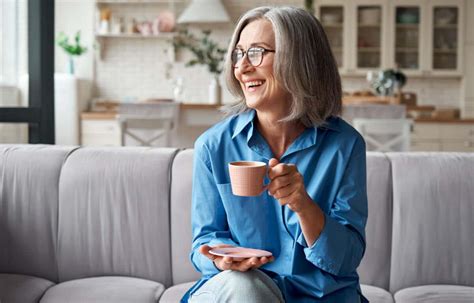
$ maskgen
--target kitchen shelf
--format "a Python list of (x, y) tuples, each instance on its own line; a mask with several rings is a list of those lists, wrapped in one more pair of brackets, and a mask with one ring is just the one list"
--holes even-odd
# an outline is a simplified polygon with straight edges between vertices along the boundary
[(322, 23), (323, 27), (326, 28), (343, 28), (343, 24), (341, 23)]
[(96, 34), (97, 39), (98, 38), (123, 38), (144, 39), (169, 39), (174, 37), (177, 33), (175, 32), (169, 32), (165, 33), (161, 33), (157, 35), (153, 35), (153, 34), (149, 35), (135, 34)]
[(434, 28), (437, 29), (456, 29), (458, 28), (457, 24), (447, 24), (445, 25), (434, 25)]
[(397, 29), (418, 29), (420, 25), (421, 24), (415, 23), (417, 24), (409, 24), (397, 23), (396, 25)]
[(396, 50), (397, 53), (418, 53), (419, 51), (419, 49), (417, 48), (411, 48), (397, 47)]
[(99, 4), (108, 4), (106, 5), (113, 4), (162, 4), (179, 3), (183, 3), (186, 1), (182, 0), (97, 0), (96, 3)]
[(358, 50), (358, 52), (379, 52), (381, 51), (380, 47), (360, 47), (356, 50)]
[(434, 53), (439, 54), (455, 54), (457, 53), (455, 49), (434, 49)]
[[(110, 39), (154, 39), (163, 41), (166, 40), (170, 40), (177, 35), (177, 32), (168, 32), (166, 33), (161, 33), (158, 35), (153, 35), (131, 34), (95, 34), (96, 39), (98, 46), (98, 52), (100, 60), (102, 60), (104, 55), (105, 49), (105, 40)], [(175, 50), (171, 43), (170, 44), (168, 52), (170, 60), (173, 62), (175, 61)]]

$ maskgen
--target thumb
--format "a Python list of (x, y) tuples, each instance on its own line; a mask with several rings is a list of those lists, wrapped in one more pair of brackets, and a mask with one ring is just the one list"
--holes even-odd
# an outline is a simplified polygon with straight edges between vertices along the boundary
[(279, 162), (276, 158), (271, 158), (269, 161), (269, 166), (271, 167), (275, 167)]

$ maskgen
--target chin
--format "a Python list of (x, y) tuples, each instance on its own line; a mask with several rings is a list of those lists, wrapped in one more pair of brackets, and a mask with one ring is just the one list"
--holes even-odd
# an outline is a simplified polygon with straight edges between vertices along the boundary
[(254, 109), (258, 109), (262, 107), (262, 106), (265, 102), (265, 98), (264, 98), (253, 96), (245, 98), (247, 107)]

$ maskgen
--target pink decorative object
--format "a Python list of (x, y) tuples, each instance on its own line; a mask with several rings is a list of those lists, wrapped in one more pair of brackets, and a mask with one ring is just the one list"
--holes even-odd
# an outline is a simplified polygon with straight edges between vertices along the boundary
[(263, 184), (267, 169), (267, 165), (263, 162), (251, 161), (239, 161), (229, 163), (229, 169), (232, 191), (234, 195), (241, 196), (260, 196), (265, 188)]
[(159, 31), (162, 32), (171, 32), (174, 30), (175, 24), (175, 16), (172, 12), (168, 11), (164, 11), (160, 13), (158, 17), (159, 21)]
[(152, 26), (152, 22), (146, 21), (139, 23), (137, 26), (138, 29), (141, 34), (147, 36), (152, 34), (153, 32)]

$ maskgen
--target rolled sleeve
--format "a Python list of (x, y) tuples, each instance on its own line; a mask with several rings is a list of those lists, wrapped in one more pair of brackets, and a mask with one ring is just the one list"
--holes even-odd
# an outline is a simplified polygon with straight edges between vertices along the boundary
[(365, 227), (367, 219), (366, 169), (366, 159), (365, 144), (361, 138), (355, 145), (352, 153), (347, 165), (337, 193), (336, 198), (329, 213), (325, 213), (325, 224), (317, 240), (309, 248), (302, 233), (297, 237), (297, 242), (304, 247), (304, 251), (307, 259), (317, 267), (331, 274), (339, 276), (344, 276), (354, 272), (362, 259), (365, 249)]
[(206, 245), (212, 246), (220, 244), (227, 244), (237, 246), (235, 242), (231, 239), (231, 235), (228, 229), (226, 215), (214, 178), (210, 164), (210, 155), (205, 145), (201, 144), (198, 141), (195, 146), (195, 154), (193, 174), (192, 207), (192, 221), (193, 239), (192, 250), (190, 256), (191, 261), (195, 268), (204, 275), (213, 275), (219, 272), (211, 260), (199, 252), (199, 246)]

